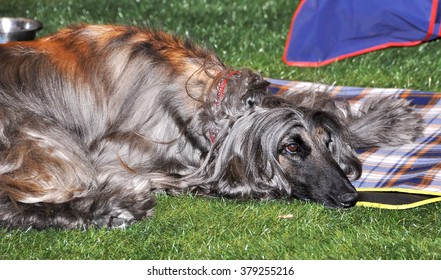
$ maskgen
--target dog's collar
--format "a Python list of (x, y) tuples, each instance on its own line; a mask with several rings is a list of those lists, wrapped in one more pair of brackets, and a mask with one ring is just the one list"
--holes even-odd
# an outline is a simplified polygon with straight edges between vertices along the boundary
[[(227, 74), (225, 78), (221, 79), (216, 88), (217, 92), (215, 101), (214, 102), (214, 106), (216, 110), (216, 112), (219, 108), (224, 95), (225, 89), (227, 85), (228, 80), (234, 75), (238, 73), (240, 71), (232, 71)], [(217, 135), (219, 131), (219, 129), (215, 127), (214, 123), (210, 129), (209, 136), (210, 140), (213, 145), (214, 143)]]
[(232, 76), (238, 73), (238, 71), (232, 71), (228, 73), (225, 78), (221, 79), (216, 88), (217, 90), (217, 94), (215, 102), (215, 106), (218, 107), (219, 107), (224, 94), (225, 89), (228, 81)]

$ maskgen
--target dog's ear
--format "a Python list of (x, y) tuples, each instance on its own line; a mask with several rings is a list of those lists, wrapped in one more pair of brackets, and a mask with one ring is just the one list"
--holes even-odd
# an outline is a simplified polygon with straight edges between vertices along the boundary
[(236, 119), (230, 119), (230, 123), (220, 131), (209, 153), (199, 169), (192, 175), (192, 179), (188, 181), (190, 192), (209, 194), (228, 198), (243, 199), (272, 199), (291, 196), (291, 189), (285, 177), (280, 175), (282, 171), (277, 161), (277, 151), (278, 141), (274, 141), (275, 137), (270, 129), (273, 123), (281, 123), (278, 118), (268, 118), (269, 122), (265, 122), (267, 109), (253, 111), (249, 110)]
[(222, 170), (221, 175), (218, 180), (214, 182), (212, 188), (216, 191), (216, 195), (233, 199), (263, 199), (261, 200), (278, 199), (284, 197), (289, 197), (288, 191), (289, 187), (285, 185), (283, 181), (277, 179), (277, 176), (275, 176), (274, 171), (267, 167), (269, 161), (253, 161), (253, 166), (250, 166), (246, 159), (236, 155), (231, 157)]
[(312, 118), (316, 124), (317, 127), (321, 127), (326, 131), (329, 136), (325, 143), (330, 151), (331, 155), (349, 179), (353, 181), (357, 179), (361, 176), (362, 166), (360, 160), (359, 160), (355, 151), (351, 146), (351, 139), (348, 132), (348, 128), (344, 122), (341, 122), (337, 116), (329, 112), (320, 111), (316, 111), (312, 114)]

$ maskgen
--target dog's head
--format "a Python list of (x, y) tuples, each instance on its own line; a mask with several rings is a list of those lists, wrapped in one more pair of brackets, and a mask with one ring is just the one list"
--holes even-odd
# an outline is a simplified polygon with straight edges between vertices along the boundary
[(348, 179), (357, 179), (361, 173), (361, 164), (354, 151), (349, 144), (344, 125), (340, 123), (336, 117), (329, 113), (303, 108), (298, 108), (282, 99), (274, 96), (267, 96), (260, 101), (260, 105), (250, 109), (239, 116), (230, 118), (229, 123), (220, 131), (211, 151), (199, 172), (199, 176), (203, 176), (203, 184), (192, 190), (233, 198), (246, 199), (250, 198), (267, 199), (283, 198), (287, 199), (294, 198), (322, 203), (326, 206), (334, 208), (344, 208), (353, 206), (357, 200), (357, 192)]

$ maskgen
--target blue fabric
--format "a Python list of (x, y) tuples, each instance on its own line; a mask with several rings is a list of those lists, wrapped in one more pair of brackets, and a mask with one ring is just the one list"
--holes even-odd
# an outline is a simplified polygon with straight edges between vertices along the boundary
[(298, 6), (291, 25), (285, 48), (284, 60), (288, 65), (305, 66), (318, 66), (325, 65), (344, 58), (361, 54), (367, 52), (394, 46), (410, 46), (419, 44), (426, 41), (438, 38), (440, 32), (441, 12), (441, 5), (438, 5), (438, 0), (302, 0)]

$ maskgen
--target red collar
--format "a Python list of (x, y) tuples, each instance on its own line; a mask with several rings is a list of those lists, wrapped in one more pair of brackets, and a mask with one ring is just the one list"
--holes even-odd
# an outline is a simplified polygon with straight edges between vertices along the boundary
[[(216, 98), (214, 103), (214, 107), (217, 109), (219, 108), (227, 85), (228, 80), (234, 75), (240, 72), (238, 71), (232, 71), (227, 74), (225, 78), (221, 79), (216, 88), (217, 89), (217, 93)], [(210, 128), (209, 136), (211, 143), (214, 144), (217, 135), (219, 131), (213, 125), (211, 129)]]

